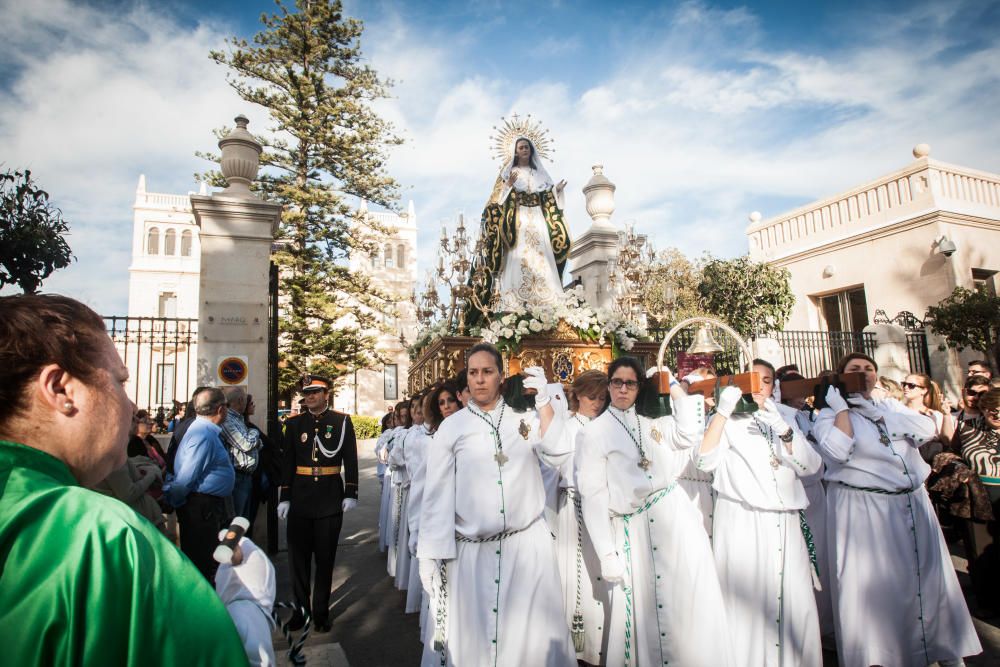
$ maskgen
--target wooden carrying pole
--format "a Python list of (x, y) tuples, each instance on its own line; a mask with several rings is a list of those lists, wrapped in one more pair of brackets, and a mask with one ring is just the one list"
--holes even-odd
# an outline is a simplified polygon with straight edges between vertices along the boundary
[(819, 386), (826, 380), (837, 385), (842, 394), (860, 393), (865, 390), (865, 374), (859, 373), (845, 373), (834, 376), (833, 374), (812, 378), (782, 381), (780, 385), (781, 396), (783, 401), (791, 399), (812, 397)]
[[(701, 394), (706, 397), (712, 397), (717, 387), (722, 388), (731, 385), (739, 387), (742, 394), (749, 394), (761, 391), (762, 381), (758, 372), (747, 372), (735, 375), (727, 375), (692, 383), (687, 390), (687, 394)], [(661, 395), (669, 394), (669, 376), (665, 373), (657, 373), (658, 379), (658, 390)]]

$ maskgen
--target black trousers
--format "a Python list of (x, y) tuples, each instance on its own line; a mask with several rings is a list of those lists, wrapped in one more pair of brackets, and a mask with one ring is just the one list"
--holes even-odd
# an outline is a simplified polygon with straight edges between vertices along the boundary
[(180, 532), (180, 548), (210, 583), (214, 583), (214, 576), (218, 565), (213, 557), (213, 553), (219, 542), (219, 532), (230, 518), (225, 498), (198, 493), (190, 493), (187, 498), (185, 504), (176, 510)]
[[(311, 611), (314, 624), (327, 622), (329, 618), (329, 603), (335, 559), (342, 524), (343, 514), (337, 514), (319, 518), (302, 518), (290, 513), (288, 518), (287, 531), (290, 568), (295, 602), (303, 608)], [(315, 581), (310, 598), (310, 583), (313, 558), (316, 563)]]

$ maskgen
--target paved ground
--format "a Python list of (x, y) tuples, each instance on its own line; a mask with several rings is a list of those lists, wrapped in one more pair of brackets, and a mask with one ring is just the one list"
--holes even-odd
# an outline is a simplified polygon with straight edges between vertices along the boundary
[[(331, 633), (309, 636), (304, 653), (309, 667), (344, 667), (349, 664), (355, 667), (395, 667), (418, 664), (421, 650), (418, 635), (418, 614), (403, 614), (405, 593), (395, 589), (386, 572), (386, 556), (377, 549), (377, 532), (379, 492), (372, 440), (359, 442), (360, 476), (359, 484), (361, 500), (357, 509), (346, 516), (334, 574), (332, 601), (333, 629)], [(974, 619), (985, 653), (966, 662), (970, 667), (1000, 667), (1000, 618), (981, 620)], [(287, 561), (287, 552), (281, 551), (273, 559), (278, 575), (278, 600), (292, 600)], [(958, 553), (953, 557), (963, 588), (968, 586), (964, 558)], [(275, 633), (275, 651), (283, 657), (288, 647), (280, 633)], [(824, 665), (836, 667), (836, 657), (832, 651), (824, 654)], [(265, 544), (264, 525), (260, 520), (257, 529), (258, 543)]]

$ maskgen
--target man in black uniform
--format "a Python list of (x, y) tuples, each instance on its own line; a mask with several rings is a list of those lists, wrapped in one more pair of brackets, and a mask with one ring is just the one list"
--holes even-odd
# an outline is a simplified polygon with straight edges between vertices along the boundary
[[(348, 415), (328, 409), (330, 381), (324, 378), (308, 375), (303, 378), (302, 389), (305, 411), (287, 420), (285, 426), (281, 490), (277, 511), (279, 518), (286, 518), (290, 568), (295, 604), (311, 612), (316, 632), (328, 632), (331, 628), (328, 610), (334, 564), (343, 515), (356, 506), (358, 494), (358, 466), (355, 430)], [(298, 630), (305, 622), (297, 610), (289, 626)], [(315, 584), (310, 597), (311, 564), (314, 557), (316, 562)]]

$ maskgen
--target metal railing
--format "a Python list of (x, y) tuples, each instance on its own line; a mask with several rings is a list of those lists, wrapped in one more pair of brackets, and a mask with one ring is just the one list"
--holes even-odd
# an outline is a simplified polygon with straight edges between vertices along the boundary
[(927, 335), (925, 330), (914, 330), (906, 332), (906, 340), (909, 364), (911, 373), (921, 373), (930, 375), (930, 362), (927, 344)]
[(796, 364), (804, 377), (815, 377), (825, 370), (834, 370), (838, 362), (844, 355), (854, 352), (861, 352), (874, 357), (876, 343), (874, 333), (843, 331), (802, 331), (786, 330), (767, 333), (768, 337), (775, 339), (782, 346), (786, 364)]
[(188, 318), (137, 317), (131, 316), (104, 316), (106, 329), (129, 371), (128, 394), (140, 409), (147, 409), (154, 417), (160, 408), (169, 413), (175, 402), (185, 402), (196, 385), (198, 319)]

